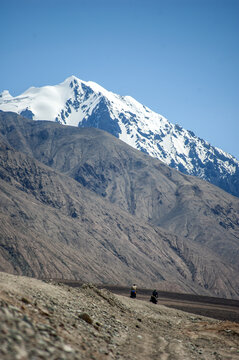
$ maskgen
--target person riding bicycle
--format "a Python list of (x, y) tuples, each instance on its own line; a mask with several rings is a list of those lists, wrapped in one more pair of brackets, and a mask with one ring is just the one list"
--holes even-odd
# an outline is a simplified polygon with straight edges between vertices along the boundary
[(133, 284), (131, 287), (131, 293), (130, 294), (131, 298), (136, 298), (137, 288), (136, 284)]
[(150, 300), (152, 302), (155, 304), (157, 304), (158, 294), (159, 293), (155, 290), (157, 289), (153, 290)]
[(152, 293), (152, 295), (156, 297), (157, 299), (158, 297), (158, 293), (156, 289), (154, 289)]

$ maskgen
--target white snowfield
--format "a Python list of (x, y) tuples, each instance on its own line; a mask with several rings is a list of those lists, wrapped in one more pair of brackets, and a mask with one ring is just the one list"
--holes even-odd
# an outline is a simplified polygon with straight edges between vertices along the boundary
[(204, 165), (216, 160), (217, 169), (222, 178), (227, 174), (233, 175), (239, 167), (239, 161), (229, 154), (217, 148), (213, 147), (207, 142), (197, 137), (191, 132), (171, 123), (161, 115), (152, 111), (129, 96), (121, 96), (108, 91), (96, 83), (83, 81), (73, 75), (58, 85), (53, 86), (35, 87), (30, 88), (19, 96), (12, 97), (6, 89), (0, 95), (0, 110), (7, 111), (12, 111), (35, 120), (49, 120), (72, 126), (92, 126), (102, 128), (110, 132), (102, 124), (107, 114), (107, 121), (116, 126), (116, 136), (133, 147), (161, 160), (168, 165), (172, 166), (188, 174), (196, 175), (208, 180), (205, 172)]

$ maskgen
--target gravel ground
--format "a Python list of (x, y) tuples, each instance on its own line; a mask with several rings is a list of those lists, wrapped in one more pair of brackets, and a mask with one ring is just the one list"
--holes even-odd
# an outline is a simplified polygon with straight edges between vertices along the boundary
[(73, 288), (66, 285), (47, 283), (31, 278), (15, 276), (0, 272), (0, 360), (21, 360), (36, 359), (61, 360), (87, 359), (91, 360), (116, 359), (140, 359), (181, 360), (194, 359), (211, 360), (229, 360), (239, 359), (239, 324), (235, 322), (217, 320), (187, 313), (179, 310), (168, 308), (161, 304), (155, 305), (146, 301), (113, 294), (107, 290), (100, 290), (90, 284), (86, 284), (79, 288)]

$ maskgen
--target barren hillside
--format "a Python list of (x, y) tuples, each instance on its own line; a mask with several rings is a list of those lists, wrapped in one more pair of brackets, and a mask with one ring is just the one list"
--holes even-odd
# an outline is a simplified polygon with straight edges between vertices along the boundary
[(233, 298), (239, 298), (238, 256), (239, 246), (238, 241), (239, 221), (238, 212), (239, 200), (212, 185), (193, 177), (186, 176), (143, 154), (104, 132), (94, 129), (79, 129), (46, 122), (36, 122), (28, 120), (11, 113), (1, 113), (0, 182), (0, 227), (0, 270), (16, 274), (46, 278), (50, 277), (122, 285), (128, 285), (135, 281), (141, 286), (158, 286), (162, 289)]
[(15, 150), (23, 152), (52, 168), (71, 177), (85, 187), (126, 211), (148, 223), (162, 227), (180, 236), (185, 237), (203, 245), (219, 255), (223, 260), (238, 268), (239, 242), (239, 199), (230, 195), (219, 188), (195, 177), (185, 175), (165, 165), (160, 161), (132, 148), (114, 137), (105, 132), (92, 128), (81, 129), (69, 126), (62, 126), (56, 123), (41, 121), (36, 122), (25, 119), (13, 113), (0, 113), (0, 129), (3, 136)]

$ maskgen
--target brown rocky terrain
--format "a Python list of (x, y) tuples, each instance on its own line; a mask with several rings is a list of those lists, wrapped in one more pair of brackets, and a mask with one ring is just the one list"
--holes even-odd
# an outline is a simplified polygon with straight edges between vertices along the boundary
[(79, 129), (72, 127), (61, 126), (57, 123), (29, 121), (11, 113), (2, 113), (0, 125), (1, 132), (14, 149), (26, 153), (41, 162), (75, 179), (85, 187), (105, 198), (131, 214), (152, 224), (160, 226), (177, 234), (195, 241), (208, 247), (238, 268), (239, 210), (239, 199), (228, 194), (216, 187), (195, 177), (187, 176), (166, 166), (158, 160), (145, 155), (106, 133), (93, 128)]
[(107, 290), (98, 289), (91, 285), (84, 285), (78, 289), (59, 284), (47, 283), (31, 278), (15, 276), (0, 272), (0, 359), (5, 360), (61, 359), (66, 360), (82, 359), (87, 360), (124, 359), (137, 360), (153, 359), (168, 360), (172, 359), (229, 360), (239, 359), (239, 322), (223, 321), (168, 308), (160, 303), (156, 305), (146, 301), (113, 294)]
[(31, 121), (11, 113), (0, 113), (0, 194), (1, 198), (0, 209), (0, 270), (12, 273), (45, 278), (61, 278), (100, 283), (112, 283), (120, 285), (129, 285), (135, 280), (141, 287), (156, 286), (162, 289), (233, 298), (239, 298), (238, 256), (239, 248), (239, 200), (212, 185), (193, 177), (186, 176), (135, 150), (108, 134), (96, 129), (80, 129), (62, 126), (54, 123)]

